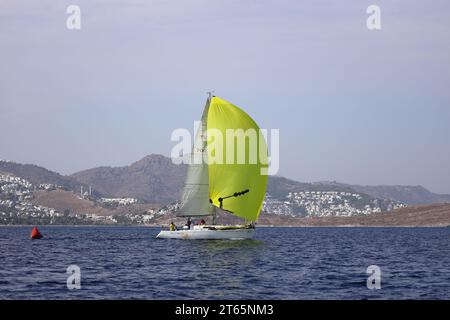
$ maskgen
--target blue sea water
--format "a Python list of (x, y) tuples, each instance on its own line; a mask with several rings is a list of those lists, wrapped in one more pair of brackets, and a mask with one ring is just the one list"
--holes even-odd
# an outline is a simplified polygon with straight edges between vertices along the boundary
[[(140, 227), (45, 227), (39, 228), (46, 238), (39, 240), (29, 240), (31, 227), (0, 227), (0, 299), (288, 299), (450, 299), (450, 228), (257, 228), (256, 240), (236, 241), (195, 241), (154, 239), (160, 229)], [(369, 265), (378, 265), (381, 270), (381, 290), (369, 290), (366, 285), (368, 276), (366, 270)], [(67, 285), (67, 267), (74, 264), (81, 269), (81, 290), (68, 290)]]

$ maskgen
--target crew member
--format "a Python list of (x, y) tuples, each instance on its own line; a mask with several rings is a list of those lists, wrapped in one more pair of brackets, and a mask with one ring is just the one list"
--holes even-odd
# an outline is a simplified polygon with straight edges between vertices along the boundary
[(192, 224), (191, 219), (189, 216), (186, 224), (189, 230), (191, 227), (191, 222)]

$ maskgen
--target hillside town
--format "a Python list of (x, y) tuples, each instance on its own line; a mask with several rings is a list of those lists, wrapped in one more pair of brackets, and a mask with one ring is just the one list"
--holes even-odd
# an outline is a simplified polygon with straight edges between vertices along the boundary
[(29, 221), (44, 221), (47, 223), (52, 224), (56, 222), (58, 217), (62, 217), (62, 214), (53, 209), (38, 205), (36, 205), (30, 202), (34, 188), (31, 183), (24, 179), (10, 175), (0, 174), (0, 224), (15, 224), (26, 223)]
[(102, 217), (93, 219), (93, 217), (86, 215), (70, 215), (42, 205), (32, 203), (33, 196), (33, 192), (37, 190), (43, 190), (47, 191), (56, 190), (58, 186), (50, 184), (42, 184), (35, 186), (25, 179), (8, 174), (0, 174), (0, 225), (35, 224), (94, 224), (97, 222), (104, 224), (111, 217)]
[[(107, 214), (86, 214), (62, 212), (46, 206), (33, 202), (35, 191), (51, 192), (62, 188), (56, 184), (44, 183), (35, 186), (25, 179), (9, 174), (0, 174), (0, 224), (112, 224), (135, 225), (145, 225), (153, 223), (165, 215), (176, 211), (179, 205), (178, 203), (163, 206), (158, 209), (140, 212), (135, 210), (127, 210), (121, 215)], [(323, 191), (299, 191), (297, 192), (290, 192), (283, 197), (277, 197), (267, 194), (262, 210), (267, 213), (278, 215), (287, 215), (293, 217), (319, 217), (336, 216), (345, 217), (365, 215), (397, 209), (406, 206), (398, 201), (371, 198), (364, 194), (353, 192)], [(109, 198), (103, 197), (96, 199), (92, 196), (91, 189), (83, 192), (83, 187), (78, 195), (78, 199), (91, 201), (100, 208), (109, 209), (120, 207), (133, 207), (141, 202), (136, 198), (126, 197)]]
[(263, 211), (279, 215), (299, 216), (306, 217), (347, 216), (366, 215), (385, 211), (389, 211), (406, 206), (404, 204), (396, 201), (377, 199), (366, 199), (359, 193), (328, 191), (301, 191), (299, 192), (290, 192), (286, 197), (286, 199), (280, 200), (273, 197), (269, 194), (266, 195), (266, 199), (263, 206)]
[[(33, 193), (40, 190), (48, 192), (61, 189), (58, 185), (46, 183), (40, 184), (36, 186), (24, 179), (10, 174), (0, 174), (0, 225), (35, 224), (67, 224), (88, 225), (92, 224), (111, 225), (111, 224), (138, 225), (149, 224), (154, 217), (160, 215), (164, 210), (145, 212), (141, 214), (132, 213), (128, 213), (119, 216), (115, 215), (79, 214), (69, 214), (65, 212), (59, 212), (58, 210), (41, 205), (33, 203)], [(100, 198), (97, 203), (101, 205), (126, 206), (131, 206), (139, 203), (137, 198)], [(90, 193), (84, 192), (77, 197), (81, 200), (91, 199)]]

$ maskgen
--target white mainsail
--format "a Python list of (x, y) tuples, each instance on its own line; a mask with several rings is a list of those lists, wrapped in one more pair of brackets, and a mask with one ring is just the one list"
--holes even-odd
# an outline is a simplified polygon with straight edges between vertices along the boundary
[(208, 99), (202, 115), (201, 124), (197, 132), (191, 154), (189, 155), (190, 161), (187, 172), (187, 176), (181, 200), (181, 204), (176, 216), (203, 216), (212, 215), (213, 209), (209, 201), (209, 185), (208, 166), (204, 160), (206, 156), (207, 140), (206, 132), (207, 128), (207, 118), (209, 107), (210, 99)]

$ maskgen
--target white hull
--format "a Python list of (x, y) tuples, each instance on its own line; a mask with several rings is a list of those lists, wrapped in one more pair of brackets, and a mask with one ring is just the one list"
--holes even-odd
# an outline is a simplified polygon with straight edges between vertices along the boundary
[(212, 230), (208, 229), (200, 229), (182, 230), (172, 231), (162, 230), (157, 236), (157, 238), (164, 239), (183, 239), (185, 240), (190, 239), (195, 240), (218, 239), (237, 240), (252, 239), (254, 234), (255, 230), (254, 228), (248, 229), (241, 228), (243, 229)]

